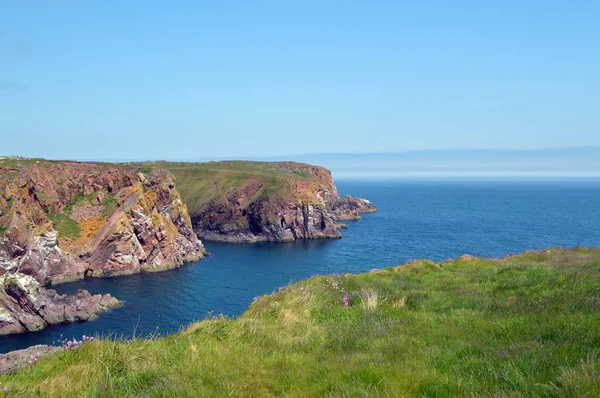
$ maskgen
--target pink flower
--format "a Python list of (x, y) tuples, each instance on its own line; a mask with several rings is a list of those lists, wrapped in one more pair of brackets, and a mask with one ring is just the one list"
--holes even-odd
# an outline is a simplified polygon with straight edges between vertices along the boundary
[(5, 394), (8, 390), (8, 387), (5, 386), (3, 389), (3, 391)]

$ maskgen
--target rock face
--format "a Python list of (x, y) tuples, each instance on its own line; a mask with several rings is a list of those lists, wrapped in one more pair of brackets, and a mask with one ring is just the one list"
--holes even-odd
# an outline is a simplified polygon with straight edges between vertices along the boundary
[(39, 358), (56, 352), (60, 350), (60, 347), (44, 345), (36, 345), (28, 348), (14, 351), (4, 354), (0, 354), (0, 375), (13, 372), (14, 371), (26, 367), (31, 359), (32, 358)]
[(332, 203), (329, 208), (334, 217), (338, 220), (357, 220), (361, 219), (360, 214), (373, 213), (377, 211), (374, 205), (369, 200), (353, 197), (348, 195)]
[(187, 209), (175, 187), (172, 175), (164, 171), (144, 172), (136, 166), (93, 163), (59, 162), (24, 159), (0, 160), (0, 335), (40, 330), (51, 324), (89, 320), (98, 314), (118, 305), (118, 301), (109, 295), (92, 296), (86, 291), (80, 291), (71, 296), (60, 296), (53, 290), (44, 289), (41, 285), (55, 284), (93, 276), (98, 277), (167, 270), (204, 257), (204, 248), (193, 231)]
[(35, 278), (19, 273), (8, 273), (0, 277), (0, 335), (19, 333), (42, 330), (48, 325), (88, 320), (93, 319), (99, 314), (120, 305), (119, 301), (108, 294), (91, 296), (89, 292), (82, 290), (73, 295), (59, 295), (53, 290), (43, 288)]
[[(367, 200), (350, 197), (340, 199), (330, 171), (321, 167), (291, 162), (211, 162), (206, 163), (171, 164), (167, 163), (159, 165), (173, 173), (185, 202), (190, 205), (190, 213), (194, 229), (200, 238), (207, 240), (239, 242), (276, 241), (291, 241), (299, 239), (341, 238), (339, 220), (360, 219), (359, 213), (376, 212), (375, 207)], [(203, 202), (194, 201), (194, 197), (199, 192), (211, 192)]]
[(80, 279), (86, 276), (109, 276), (166, 270), (203, 257), (204, 248), (194, 233), (187, 209), (176, 190), (173, 177), (166, 171), (143, 172), (135, 166), (90, 163), (36, 161), (23, 159), (14, 165), (0, 166), (0, 274), (17, 272), (32, 276), (42, 284), (53, 284)]

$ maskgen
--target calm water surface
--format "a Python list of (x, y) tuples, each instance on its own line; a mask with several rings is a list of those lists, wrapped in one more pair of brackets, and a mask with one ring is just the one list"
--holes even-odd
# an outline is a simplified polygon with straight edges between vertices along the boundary
[(348, 223), (350, 229), (342, 231), (344, 238), (339, 240), (307, 241), (283, 244), (225, 244), (205, 242), (205, 246), (214, 256), (168, 272), (103, 279), (92, 279), (56, 286), (59, 293), (72, 293), (79, 289), (86, 289), (93, 293), (110, 293), (125, 302), (124, 306), (104, 314), (94, 321), (50, 327), (42, 332), (0, 338), (0, 353), (36, 344), (56, 342), (62, 338), (79, 337), (83, 335), (108, 335), (127, 336), (154, 333), (166, 334), (178, 331), (181, 327), (207, 316), (208, 312), (234, 316), (242, 313), (255, 296), (271, 292), (280, 286), (317, 274), (340, 272), (360, 272), (402, 263), (408, 259), (424, 257), (441, 260), (467, 253), (484, 256), (500, 256), (530, 249), (557, 246), (600, 246), (600, 181), (581, 182), (385, 181), (346, 181), (337, 183), (340, 193), (371, 199), (380, 212), (364, 216), (362, 221)]

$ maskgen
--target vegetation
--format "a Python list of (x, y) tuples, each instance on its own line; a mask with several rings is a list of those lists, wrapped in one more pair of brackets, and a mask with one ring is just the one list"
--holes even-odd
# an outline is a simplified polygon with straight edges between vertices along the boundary
[(51, 356), (15, 374), (3, 376), (0, 380), (12, 396), (190, 396), (528, 396), (567, 397), (600, 396), (600, 249), (555, 249), (490, 260), (465, 257), (440, 263), (422, 260), (358, 275), (316, 276), (256, 299), (241, 317), (234, 319), (218, 316), (192, 325), (180, 333), (162, 338), (123, 340), (96, 340)]
[(109, 216), (117, 209), (118, 205), (117, 201), (114, 194), (107, 192), (106, 191), (105, 198), (103, 203), (104, 209), (103, 207), (102, 215), (103, 217), (107, 217)]
[(54, 228), (59, 234), (61, 238), (75, 239), (81, 236), (81, 229), (79, 225), (75, 220), (71, 219), (68, 215), (63, 213), (53, 212), (48, 215), (48, 218), (52, 221)]

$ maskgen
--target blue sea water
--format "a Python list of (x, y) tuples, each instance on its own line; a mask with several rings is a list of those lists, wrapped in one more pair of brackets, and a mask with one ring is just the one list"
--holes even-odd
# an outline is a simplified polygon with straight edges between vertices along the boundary
[(361, 272), (405, 262), (408, 258), (428, 258), (439, 260), (456, 257), (465, 253), (491, 257), (533, 249), (561, 246), (600, 246), (600, 181), (456, 181), (342, 181), (337, 184), (340, 193), (370, 199), (379, 209), (378, 213), (366, 215), (359, 221), (347, 223), (351, 229), (342, 231), (344, 238), (337, 240), (302, 241), (293, 243), (231, 244), (204, 242), (213, 256), (171, 271), (103, 279), (89, 279), (57, 286), (59, 293), (72, 293), (79, 289), (86, 289), (93, 293), (110, 293), (125, 302), (122, 307), (101, 315), (95, 321), (55, 326), (39, 332), (0, 338), (0, 352), (86, 335), (123, 336), (173, 333), (190, 323), (206, 317), (208, 313), (236, 316), (244, 311), (255, 296), (271, 292), (282, 285), (318, 274), (346, 272)]

